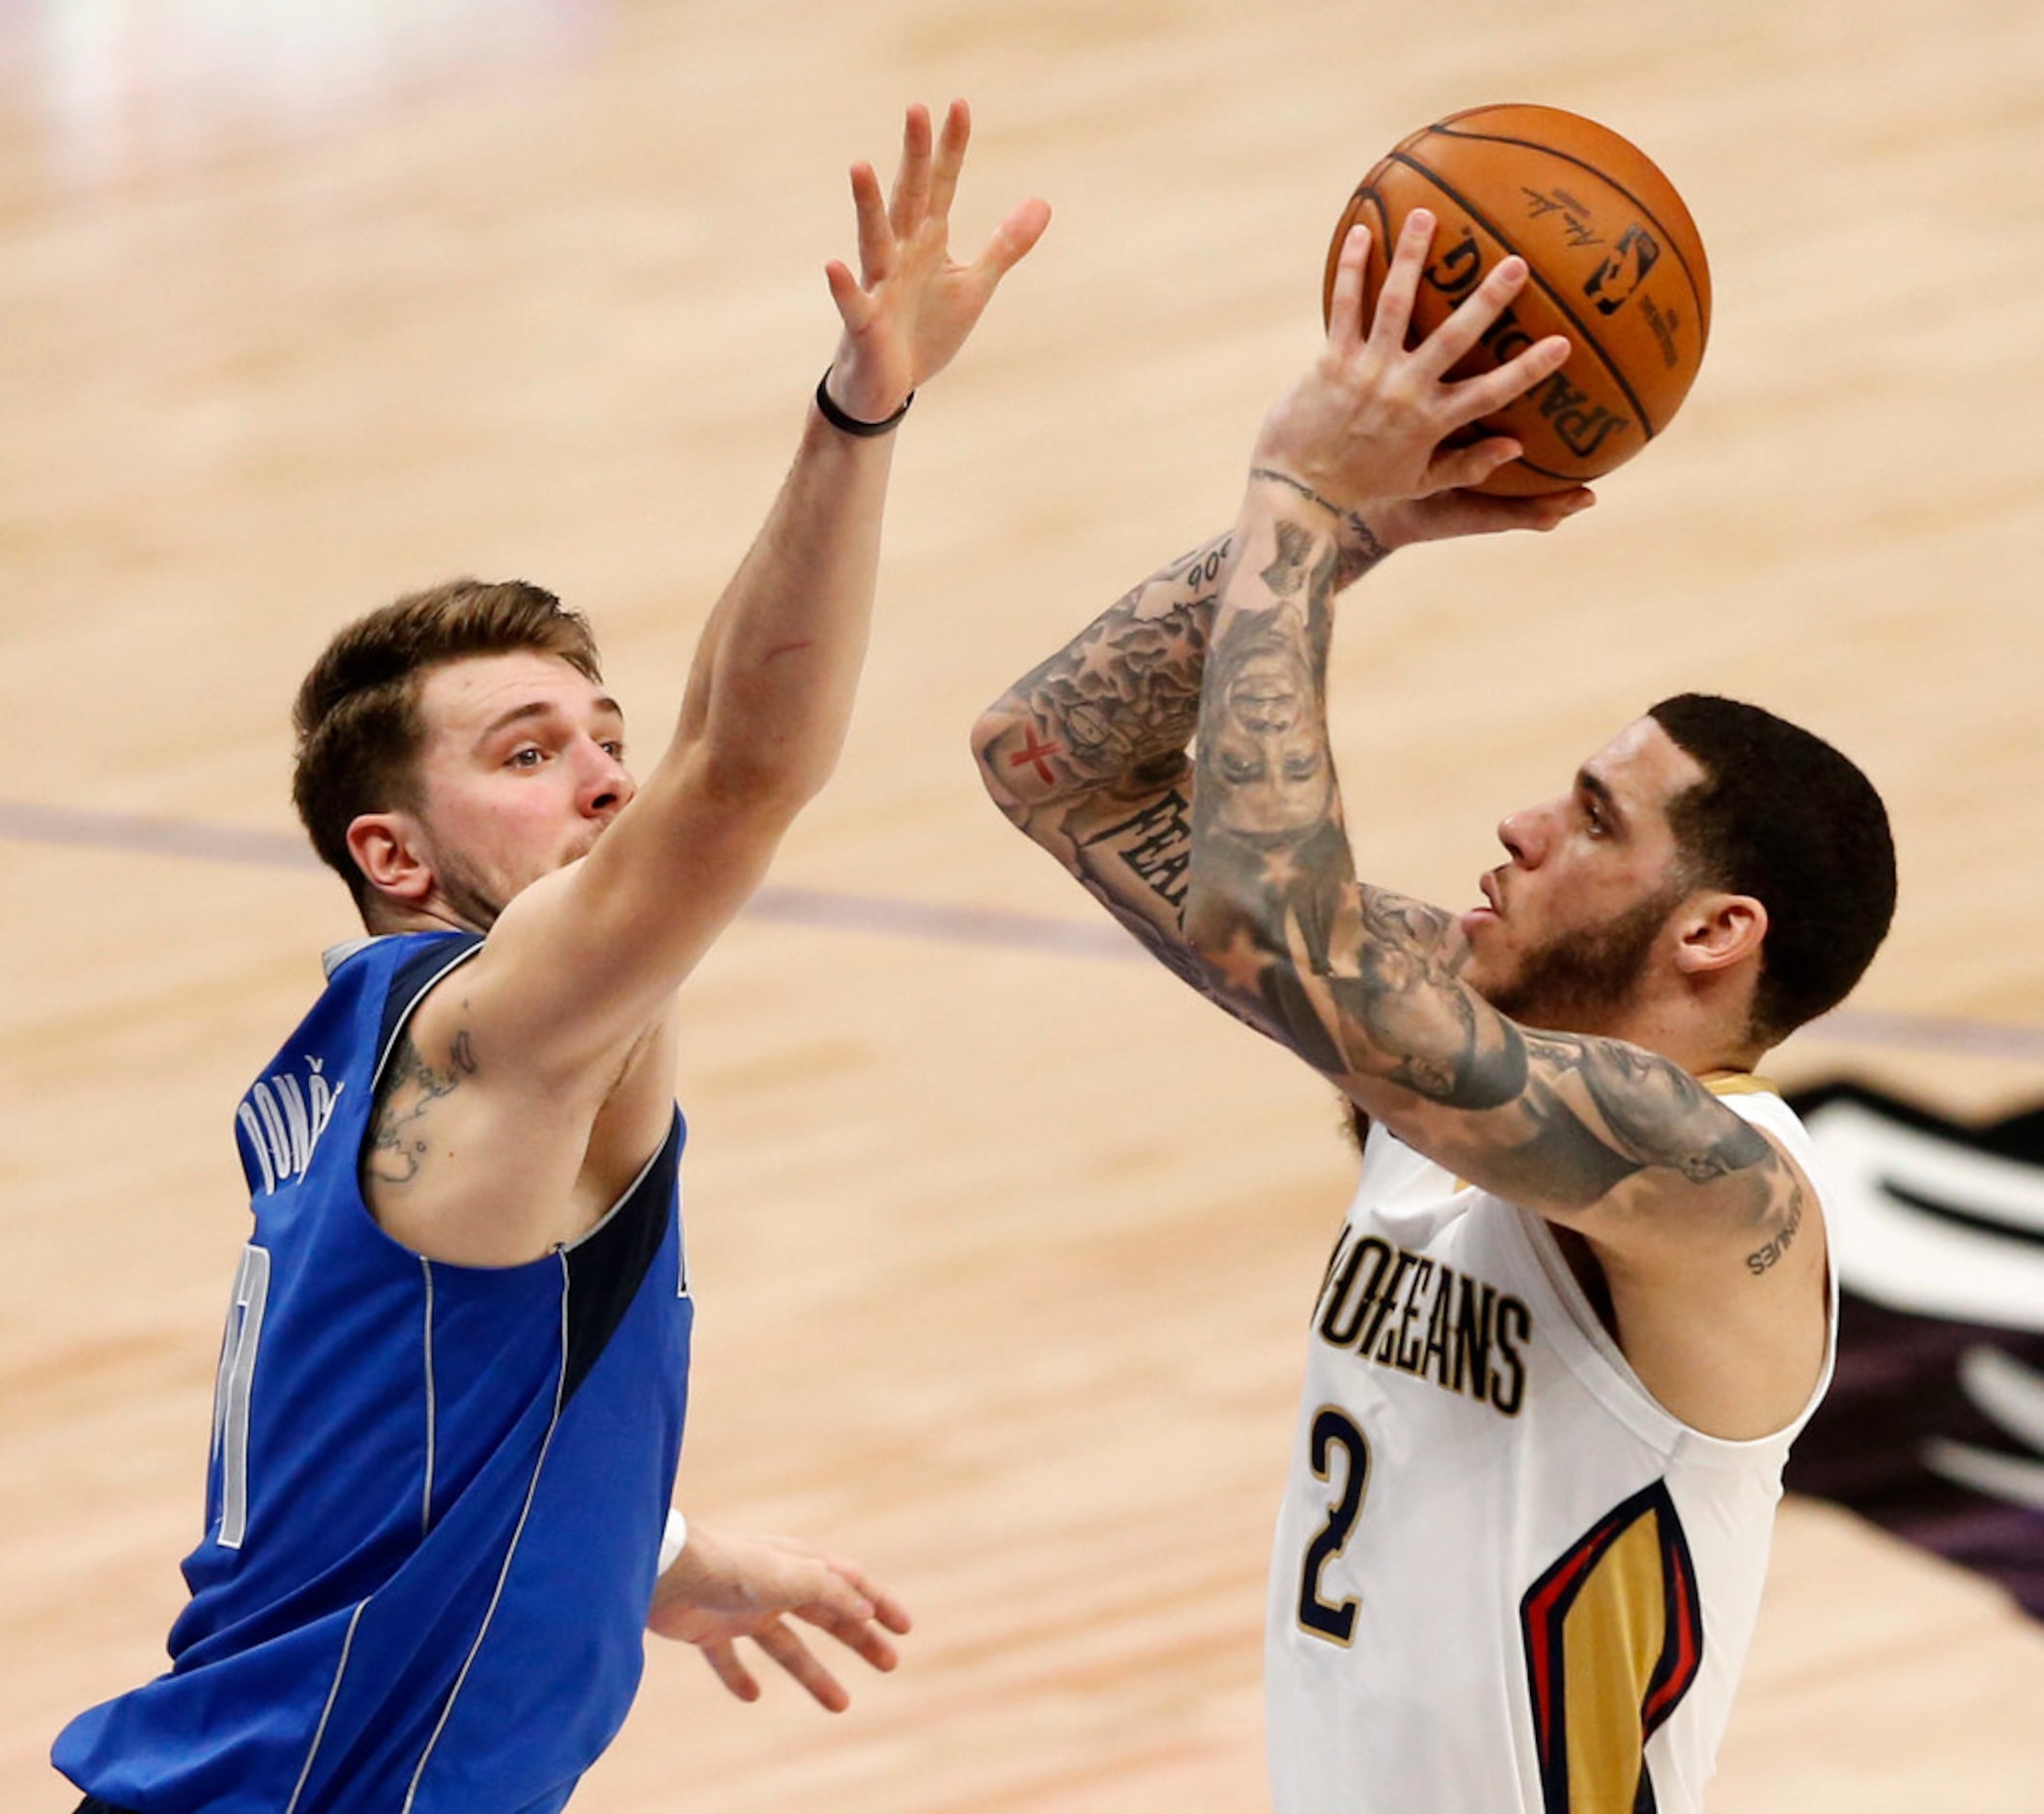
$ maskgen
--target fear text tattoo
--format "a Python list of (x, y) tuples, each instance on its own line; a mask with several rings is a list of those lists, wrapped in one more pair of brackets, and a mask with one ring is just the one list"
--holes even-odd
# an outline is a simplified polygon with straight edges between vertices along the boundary
[(1177, 913), (1182, 910), (1190, 857), (1189, 806), (1185, 795), (1174, 786), (1119, 821), (1086, 836), (1085, 848), (1110, 852), (1143, 885)]
[(385, 1185), (406, 1185), (418, 1176), (431, 1145), (424, 1136), (424, 1122), (434, 1104), (454, 1092), (477, 1068), (468, 1034), (465, 1029), (455, 1036), (446, 1071), (437, 1069), (425, 1061), (408, 1033), (401, 1035), (390, 1058), (387, 1080), (380, 1091), (370, 1145), (363, 1161), (364, 1174)]

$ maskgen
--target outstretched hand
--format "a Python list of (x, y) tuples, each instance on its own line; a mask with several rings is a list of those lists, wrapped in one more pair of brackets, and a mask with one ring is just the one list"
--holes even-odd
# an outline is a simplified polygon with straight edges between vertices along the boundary
[(908, 1632), (911, 1621), (906, 1608), (855, 1565), (792, 1539), (717, 1534), (692, 1522), (684, 1550), (659, 1578), (646, 1626), (657, 1635), (695, 1644), (732, 1695), (749, 1702), (759, 1699), (761, 1686), (736, 1645), (751, 1639), (831, 1713), (848, 1707), (850, 1695), (786, 1621), (790, 1616), (824, 1630), (878, 1670), (891, 1672), (899, 1660), (889, 1635)]
[(1370, 323), (1361, 321), (1369, 229), (1352, 228), (1338, 260), (1325, 344), (1312, 368), (1270, 411), (1258, 440), (1255, 465), (1290, 474), (1337, 508), (1367, 524), (1381, 547), (1513, 528), (1551, 528), (1594, 500), (1585, 487), (1533, 497), (1491, 496), (1469, 490), (1523, 451), (1508, 435), (1467, 439), (1466, 431), (1562, 367), (1570, 354), (1569, 340), (1557, 334), (1535, 342), (1491, 371), (1456, 381), (1448, 374), (1481, 341), (1526, 281), (1527, 267), (1517, 255), (1498, 262), (1470, 296), (1415, 347), (1405, 343), (1435, 223), (1431, 212), (1415, 208), (1405, 218)]
[(1001, 280), (1036, 243), (1051, 217), (1047, 203), (1034, 198), (1015, 207), (971, 264), (957, 265), (949, 254), (949, 216), (970, 133), (970, 112), (963, 100), (952, 100), (935, 146), (929, 111), (918, 103), (907, 110), (900, 162), (890, 197), (884, 200), (873, 166), (861, 161), (850, 171), (858, 232), (859, 275), (838, 260), (826, 265), (826, 276), (844, 329), (830, 382), (833, 399), (860, 420), (882, 421), (903, 404), (911, 392), (949, 363), (968, 337)]

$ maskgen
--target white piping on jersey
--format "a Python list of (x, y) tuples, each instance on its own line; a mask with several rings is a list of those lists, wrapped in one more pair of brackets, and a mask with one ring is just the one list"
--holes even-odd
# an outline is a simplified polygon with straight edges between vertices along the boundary
[(487, 1634), (502, 1596), (515, 1556), (533, 1504), (545, 1462), (561, 1417), (569, 1359), (570, 1299), (571, 1279), (566, 1249), (557, 1250), (561, 1273), (560, 1317), (559, 1320), (560, 1347), (553, 1412), (493, 1594), (476, 1635), (422, 1753), (402, 1805), (401, 1814), (411, 1814), (423, 1775)]
[[(553, 1412), (498, 1577), (481, 1625), (416, 1767), (400, 1813), (411, 1814), (423, 1775), (492, 1624), (534, 1500), (544, 1464), (561, 1417), (569, 1355), (569, 1252), (593, 1236), (625, 1207), (657, 1163), (667, 1145), (665, 1137), (606, 1214), (582, 1236), (555, 1249), (562, 1274), (559, 1329), (560, 1346)], [(420, 1254), (426, 1292), (424, 1340), (427, 1411), (427, 1449), (422, 1525), (430, 1524), (434, 1464), (435, 1399), (432, 1363), (433, 1277), (430, 1260)], [(335, 1675), (304, 1765), (284, 1814), (293, 1814), (314, 1764), (345, 1674), (355, 1627), (369, 1602), (365, 1598), (351, 1618)], [(369, 1085), (372, 1101), (385, 1067), (415, 1008), (440, 980), (483, 947), (479, 943), (459, 952), (415, 992), (398, 1018), (379, 1058)], [(330, 956), (327, 973), (370, 941), (361, 941)]]
[(559, 1251), (571, 1254), (589, 1241), (622, 1211), (631, 1201), (666, 1149), (667, 1138), (671, 1136), (672, 1122), (670, 1118), (668, 1130), (636, 1176), (595, 1224), (572, 1241), (561, 1244)]
[(483, 949), (480, 941), (455, 953), (449, 961), (418, 987), (394, 1023), (372, 1074), (369, 1087), (372, 1105), (383, 1075), (397, 1045), (417, 1007), (431, 991), (454, 970)]
[(421, 1537), (430, 1534), (436, 1463), (437, 1402), (434, 1363), (434, 1280), (431, 1261), (425, 1255), (419, 1255), (424, 1280), (423, 1330), (423, 1365), (426, 1431), (421, 1517)]
[(374, 935), (357, 937), (338, 943), (326, 949), (322, 954), (323, 973), (328, 979), (348, 960), (377, 943), (381, 937), (395, 935)]
[[(385, 1068), (417, 1006), (446, 976), (484, 948), (480, 942), (460, 951), (417, 989), (391, 1029), (390, 1035), (379, 1058), (368, 1087), (373, 1104)], [(635, 1176), (593, 1226), (570, 1242), (564, 1243), (559, 1251), (571, 1253), (591, 1239), (625, 1208), (666, 1149), (667, 1135), (664, 1135)], [(363, 940), (333, 950), (344, 953), (338, 962), (375, 940)]]
[(356, 1604), (348, 1626), (332, 1682), (300, 1773), (284, 1813), (293, 1814), (311, 1772), (344, 1676), (356, 1626), (369, 1602), (366, 1599)]

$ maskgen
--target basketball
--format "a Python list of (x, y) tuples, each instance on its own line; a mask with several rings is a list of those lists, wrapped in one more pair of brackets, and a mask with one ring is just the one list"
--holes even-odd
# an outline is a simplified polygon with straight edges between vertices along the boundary
[(1517, 438), (1524, 451), (1477, 489), (1519, 496), (1556, 491), (1598, 478), (1629, 460), (1666, 428), (1694, 381), (1710, 331), (1711, 285), (1701, 236), (1674, 185), (1645, 155), (1615, 131), (1576, 114), (1537, 104), (1500, 104), (1457, 112), (1404, 139), (1361, 180), (1335, 230), (1323, 276), (1323, 321), (1330, 306), (1338, 253), (1350, 228), (1359, 221), (1372, 231), (1362, 317), (1366, 326), (1407, 212), (1424, 205), (1439, 221), (1415, 300), (1412, 338), (1429, 334), (1501, 259), (1517, 252), (1529, 266), (1529, 280), (1482, 342), (1450, 375), (1464, 379), (1500, 364), (1545, 335), (1565, 333), (1574, 348), (1567, 365), (1479, 427)]

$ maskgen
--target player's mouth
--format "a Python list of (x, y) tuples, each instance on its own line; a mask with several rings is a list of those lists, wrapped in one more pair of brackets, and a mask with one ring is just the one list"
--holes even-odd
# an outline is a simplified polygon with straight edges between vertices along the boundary
[(1502, 919), (1503, 909), (1500, 890), (1494, 871), (1485, 873), (1480, 879), (1479, 888), (1484, 897), (1485, 905), (1468, 910), (1461, 916), (1460, 924), (1466, 938), (1475, 928), (1498, 922)]

